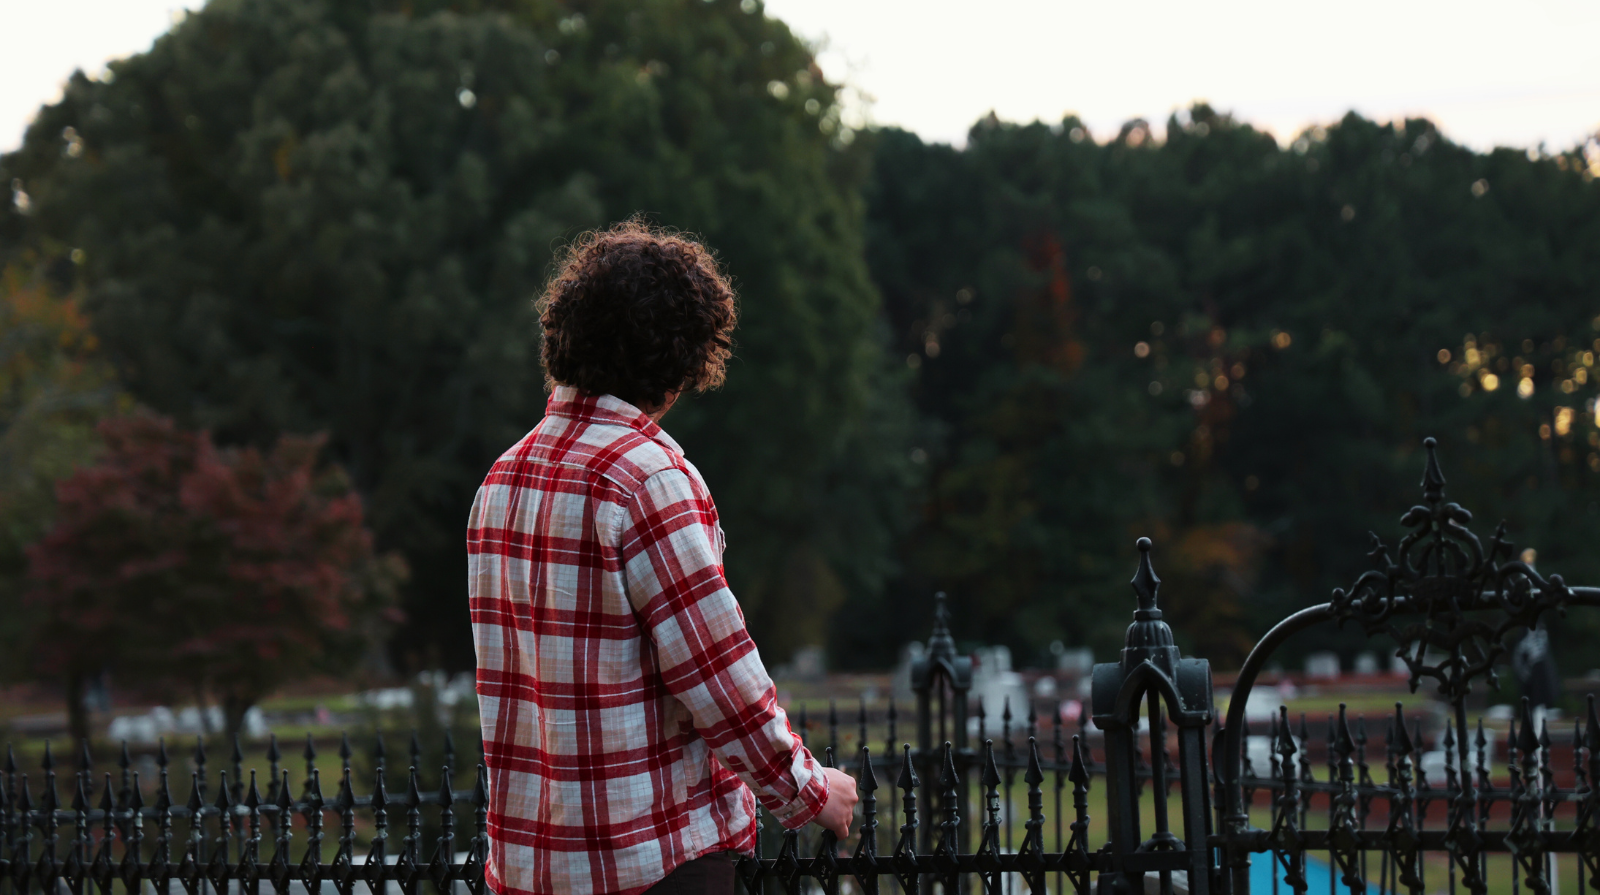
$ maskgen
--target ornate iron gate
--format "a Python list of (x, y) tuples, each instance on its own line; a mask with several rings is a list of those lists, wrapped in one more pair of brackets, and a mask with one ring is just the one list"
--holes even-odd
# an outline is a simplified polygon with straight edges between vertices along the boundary
[[(1132, 584), (1138, 602), (1120, 661), (1094, 666), (1090, 708), (1070, 731), (1057, 711), (1018, 718), (1007, 703), (995, 723), (983, 703), (971, 704), (972, 660), (958, 654), (941, 599), (926, 655), (912, 667), (916, 745), (899, 740), (897, 709), (857, 706), (854, 731), (843, 730), (837, 709), (816, 724), (797, 711), (795, 725), (828, 762), (849, 752), (861, 794), (861, 819), (849, 843), (817, 830), (783, 831), (767, 820), (761, 855), (740, 860), (738, 871), (748, 891), (1060, 893), (1111, 895), (1249, 895), (1252, 865), (1267, 870), (1273, 894), (1310, 892), (1313, 853), (1326, 854), (1328, 890), (1487, 893), (1491, 855), (1509, 855), (1512, 890), (1553, 895), (1550, 855), (1575, 853), (1578, 888), (1600, 890), (1600, 722), (1592, 695), (1587, 716), (1568, 737), (1551, 733), (1524, 705), (1508, 743), (1509, 778), (1501, 786), (1490, 771), (1495, 758), (1482, 724), (1470, 725), (1464, 702), (1476, 681), (1490, 680), (1513, 638), (1568, 606), (1600, 606), (1600, 589), (1571, 587), (1515, 558), (1502, 524), (1486, 546), (1469, 530), (1470, 513), (1448, 501), (1431, 438), (1420, 504), (1402, 516), (1407, 532), (1392, 550), (1374, 536), (1372, 568), (1328, 602), (1294, 613), (1258, 642), (1238, 676), (1224, 726), (1214, 708), (1210, 669), (1205, 660), (1181, 657), (1158, 605), (1159, 586), (1145, 538)], [(264, 786), (237, 748), (211, 793), (204, 749), (197, 749), (188, 772), (173, 769), (163, 746), (156, 780), (141, 782), (124, 749), (118, 772), (97, 780), (87, 753), (66, 782), (70, 801), (60, 802), (61, 776), (47, 749), (41, 775), (32, 784), (8, 753), (0, 789), (0, 888), (20, 892), (187, 892), (332, 890), (342, 895), (464, 888), (482, 895), (487, 838), (482, 772), (469, 799), (451, 789), (454, 757), (448, 750), (437, 788), (427, 787), (415, 737), (403, 796), (388, 795), (381, 740), (372, 756), (370, 794), (358, 795), (348, 744), (342, 749), (338, 794), (327, 801), (309, 742), (302, 776), (294, 782), (273, 741)], [(1431, 680), (1448, 709), (1441, 768), (1431, 780), (1422, 760), (1423, 736), (1397, 705), (1385, 736), (1382, 781), (1374, 777), (1364, 719), (1329, 718), (1324, 734), (1325, 776), (1317, 779), (1308, 720), (1281, 710), (1264, 733), (1272, 754), (1264, 774), (1252, 765), (1246, 704), (1261, 672), (1287, 637), (1317, 624), (1352, 624), (1393, 639), (1415, 686)], [(1091, 786), (1103, 780), (1106, 835), (1091, 837)], [(172, 792), (186, 782), (189, 796), (179, 803)]]

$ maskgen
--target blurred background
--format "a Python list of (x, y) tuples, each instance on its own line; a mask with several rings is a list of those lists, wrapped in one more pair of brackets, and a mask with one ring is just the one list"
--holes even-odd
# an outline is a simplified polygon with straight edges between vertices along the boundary
[[(0, 66), (0, 723), (16, 738), (315, 733), (397, 717), (474, 733), (463, 526), (476, 486), (495, 457), (539, 421), (544, 402), (532, 303), (565, 239), (638, 212), (704, 238), (735, 276), (744, 314), (726, 388), (682, 403), (665, 422), (709, 480), (730, 539), (726, 571), (786, 702), (892, 695), (931, 620), (933, 592), (948, 592), (959, 646), (980, 656), (981, 692), (1071, 714), (1088, 664), (1114, 659), (1131, 611), (1135, 537), (1152, 536), (1166, 612), (1185, 650), (1229, 670), (1275, 621), (1347, 584), (1368, 564), (1369, 531), (1393, 541), (1420, 488), (1423, 436), (1437, 436), (1449, 489), (1485, 536), (1504, 518), (1521, 556), (1573, 583), (1600, 584), (1600, 370), (1600, 76), (1590, 44), (1600, 13), (1580, 2), (1347, 4), (1336, 14), (1267, 4), (908, 3), (817, 0), (223, 0), (80, 2), (12, 5), (13, 41)], [(1307, 636), (1273, 698), (1404, 692), (1386, 645), (1335, 629)], [(1578, 680), (1600, 665), (1600, 619), (1576, 612), (1549, 635), (1541, 679)], [(1509, 675), (1496, 703), (1528, 685)]]

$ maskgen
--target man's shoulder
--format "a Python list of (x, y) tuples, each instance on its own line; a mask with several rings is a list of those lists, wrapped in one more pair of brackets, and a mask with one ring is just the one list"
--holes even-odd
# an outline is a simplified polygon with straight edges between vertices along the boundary
[(630, 495), (654, 475), (672, 469), (682, 470), (694, 478), (699, 478), (681, 455), (633, 427), (607, 421), (575, 420), (567, 417), (547, 416), (531, 431), (501, 455), (491, 470), (485, 484), (508, 479), (524, 484), (532, 484), (528, 476), (540, 468), (563, 468), (579, 475), (603, 479)]

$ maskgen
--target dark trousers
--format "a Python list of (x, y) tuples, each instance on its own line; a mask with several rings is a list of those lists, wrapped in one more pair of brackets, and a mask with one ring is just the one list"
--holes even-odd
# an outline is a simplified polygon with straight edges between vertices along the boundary
[(643, 895), (733, 895), (735, 888), (735, 854), (728, 852), (707, 855), (682, 864), (666, 877), (646, 891)]

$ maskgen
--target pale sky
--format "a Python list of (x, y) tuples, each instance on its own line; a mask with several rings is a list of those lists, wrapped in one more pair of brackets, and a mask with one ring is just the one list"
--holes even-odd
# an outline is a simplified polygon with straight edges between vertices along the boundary
[[(900, 125), (932, 140), (960, 143), (972, 123), (992, 109), (1004, 120), (1057, 122), (1067, 111), (1080, 115), (1100, 139), (1113, 134), (1124, 120), (1143, 116), (1159, 126), (1169, 113), (1201, 98), (1286, 140), (1307, 125), (1334, 121), (1351, 108), (1378, 121), (1419, 114), (1436, 120), (1450, 138), (1483, 150), (1498, 145), (1567, 149), (1600, 129), (1600, 3), (1593, 0), (1347, 0), (1337, 3), (1284, 0), (1140, 0), (987, 0), (959, 3), (942, 0), (768, 0), (766, 9), (822, 48), (820, 62), (829, 77), (852, 87), (854, 113), (877, 123)], [(58, 98), (61, 82), (76, 68), (98, 73), (107, 60), (143, 50), (168, 27), (176, 10), (200, 6), (199, 0), (0, 0), (0, 12), (11, 33), (0, 59), (0, 151), (15, 148), (38, 106)]]

